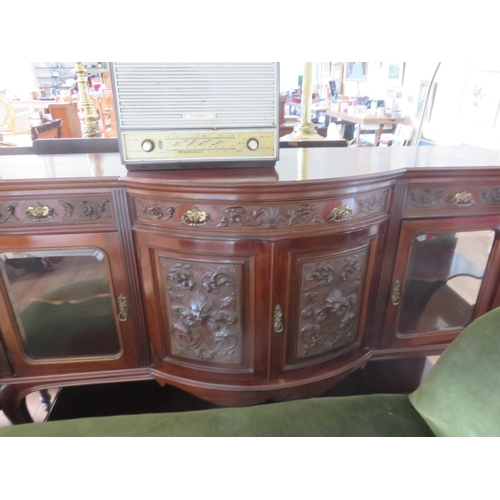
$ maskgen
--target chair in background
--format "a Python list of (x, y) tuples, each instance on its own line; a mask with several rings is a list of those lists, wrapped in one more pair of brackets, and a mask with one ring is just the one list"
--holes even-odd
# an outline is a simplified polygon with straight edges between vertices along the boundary
[(415, 127), (412, 125), (408, 125), (400, 124), (396, 126), (394, 134), (390, 134), (386, 135), (384, 139), (382, 139), (378, 142), (377, 146), (383, 145), (388, 146), (407, 146), (411, 145), (412, 140), (415, 133)]
[(39, 125), (35, 127), (31, 127), (31, 137), (33, 141), (40, 139), (56, 139), (62, 137), (62, 119), (57, 119), (50, 122)]
[(103, 137), (117, 137), (117, 131), (113, 95), (109, 93), (96, 95), (94, 99), (100, 118), (100, 127)]
[(15, 113), (13, 109), (3, 95), (0, 93), (0, 136), (6, 133), (15, 137), (18, 134), (26, 134), (30, 133), (30, 112), (26, 111), (26, 112)]

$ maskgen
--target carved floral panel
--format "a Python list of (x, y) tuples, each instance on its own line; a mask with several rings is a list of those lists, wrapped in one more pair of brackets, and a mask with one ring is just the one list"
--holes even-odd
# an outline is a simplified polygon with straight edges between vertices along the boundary
[(241, 264), (229, 264), (219, 265), (212, 263), (181, 262), (172, 258), (160, 257), (166, 296), (167, 314), (170, 326), (169, 344), (173, 355), (205, 362), (232, 364), (241, 363), (243, 359), (242, 318), (240, 289), (243, 269)]
[(322, 258), (312, 262), (304, 263), (301, 268), (299, 326), (296, 356), (298, 359), (334, 351), (355, 342), (362, 291), (362, 283), (367, 256), (367, 248), (332, 258)]

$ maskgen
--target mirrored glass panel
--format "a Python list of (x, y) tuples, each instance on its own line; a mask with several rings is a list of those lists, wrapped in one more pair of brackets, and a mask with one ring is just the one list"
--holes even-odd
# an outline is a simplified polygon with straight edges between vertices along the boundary
[(473, 313), (494, 239), (494, 231), (472, 231), (452, 233), (420, 235), (413, 241), (405, 285), (402, 297), (398, 328), (398, 334), (417, 334), (464, 327), (471, 322)]
[(120, 347), (108, 276), (108, 271), (104, 254), (94, 249), (72, 249), (67, 250), (0, 252), (0, 269), (17, 321), (22, 340), (27, 356), (34, 359), (112, 355), (119, 353)]

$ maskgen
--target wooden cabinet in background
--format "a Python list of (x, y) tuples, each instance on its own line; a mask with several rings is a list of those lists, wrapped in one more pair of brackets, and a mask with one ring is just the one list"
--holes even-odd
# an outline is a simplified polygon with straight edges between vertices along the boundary
[(53, 119), (62, 119), (62, 138), (82, 138), (81, 125), (78, 114), (78, 104), (75, 102), (59, 102), (48, 104), (49, 111)]

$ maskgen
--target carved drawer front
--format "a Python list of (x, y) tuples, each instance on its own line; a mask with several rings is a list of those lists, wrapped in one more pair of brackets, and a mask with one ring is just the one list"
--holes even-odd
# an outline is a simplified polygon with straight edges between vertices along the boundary
[(457, 184), (432, 187), (424, 186), (408, 186), (404, 208), (405, 215), (422, 215), (431, 216), (434, 212), (436, 215), (455, 214), (462, 214), (483, 212), (490, 213), (500, 209), (500, 185), (496, 186), (480, 185), (472, 185), (469, 183)]
[(253, 333), (251, 333), (252, 313), (250, 309), (251, 297), (250, 258), (232, 259), (233, 262), (218, 262), (215, 258), (211, 261), (207, 260), (187, 260), (158, 254), (157, 261), (159, 268), (157, 272), (162, 298), (161, 312), (163, 328), (161, 333), (164, 361), (204, 369), (234, 372), (252, 372)]
[(305, 200), (301, 202), (264, 202), (257, 204), (248, 203), (236, 204), (218, 204), (199, 202), (177, 202), (137, 197), (133, 198), (135, 220), (142, 223), (195, 230), (204, 228), (212, 230), (252, 232), (259, 231), (266, 232), (284, 230), (296, 227), (336, 226), (353, 221), (382, 215), (388, 213), (389, 189), (379, 190), (325, 200)]
[(0, 228), (8, 226), (59, 224), (105, 224), (114, 223), (111, 195), (107, 196), (94, 196), (66, 197), (59, 197), (55, 199), (37, 198), (25, 199), (0, 199)]

